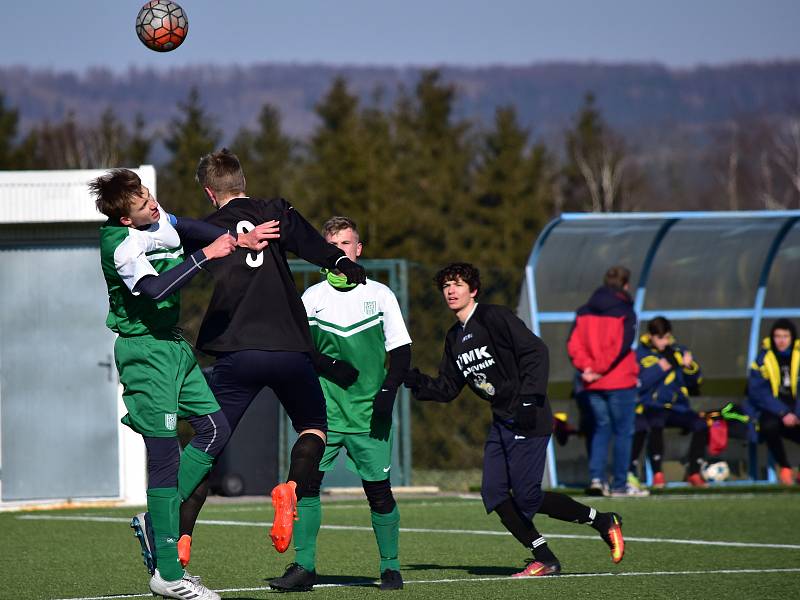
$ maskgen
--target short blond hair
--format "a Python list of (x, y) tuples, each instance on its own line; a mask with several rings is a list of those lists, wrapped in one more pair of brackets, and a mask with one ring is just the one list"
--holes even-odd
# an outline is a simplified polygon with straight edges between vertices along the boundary
[(226, 195), (244, 193), (246, 188), (246, 181), (241, 164), (237, 156), (225, 147), (220, 150), (206, 155), (201, 158), (196, 171), (196, 179), (201, 186), (211, 189), (215, 194)]
[(352, 229), (356, 235), (360, 240), (360, 236), (355, 221), (346, 216), (333, 216), (325, 222), (322, 228), (322, 233), (325, 238), (331, 237), (336, 234), (347, 229)]

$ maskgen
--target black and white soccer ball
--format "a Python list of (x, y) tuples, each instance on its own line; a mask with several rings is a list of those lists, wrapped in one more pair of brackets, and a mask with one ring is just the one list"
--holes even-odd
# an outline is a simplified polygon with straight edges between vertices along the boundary
[(705, 480), (712, 483), (719, 482), (727, 480), (730, 475), (730, 471), (728, 463), (724, 461), (716, 461), (718, 462), (707, 463), (704, 465), (701, 471)]

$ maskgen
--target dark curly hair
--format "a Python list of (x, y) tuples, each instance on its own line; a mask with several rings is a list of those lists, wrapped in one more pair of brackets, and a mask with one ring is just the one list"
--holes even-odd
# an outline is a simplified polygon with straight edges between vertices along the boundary
[(460, 262), (456, 262), (448, 265), (435, 274), (434, 281), (441, 290), (446, 282), (460, 279), (466, 283), (469, 287), (470, 291), (480, 291), (480, 274), (478, 269), (470, 263)]

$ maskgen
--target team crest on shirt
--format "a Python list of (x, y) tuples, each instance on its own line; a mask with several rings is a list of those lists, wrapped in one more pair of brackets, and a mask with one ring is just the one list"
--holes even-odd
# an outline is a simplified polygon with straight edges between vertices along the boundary
[(165, 428), (171, 431), (176, 429), (177, 425), (177, 415), (173, 413), (173, 414), (164, 414), (165, 422)]
[(487, 381), (486, 375), (482, 373), (473, 373), (473, 382), (475, 386), (481, 390), (488, 396), (494, 396), (496, 392), (495, 387), (491, 383)]
[(377, 301), (364, 301), (364, 314), (369, 316), (373, 315), (377, 313)]

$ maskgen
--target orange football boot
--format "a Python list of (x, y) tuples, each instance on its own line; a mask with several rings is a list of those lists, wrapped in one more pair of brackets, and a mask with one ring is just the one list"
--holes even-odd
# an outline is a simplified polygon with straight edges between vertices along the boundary
[(699, 473), (693, 473), (687, 476), (686, 481), (693, 487), (708, 487), (708, 484)]
[(512, 577), (535, 577), (553, 575), (558, 575), (561, 570), (560, 562), (541, 562), (534, 559), (529, 559), (525, 568), (521, 571), (512, 575)]
[(652, 483), (652, 487), (656, 489), (661, 489), (665, 487), (666, 482), (665, 477), (663, 472), (659, 471), (653, 474)]
[(178, 558), (181, 564), (184, 568), (189, 564), (190, 560), (192, 539), (190, 535), (184, 534), (179, 539), (177, 543)]
[(778, 479), (782, 485), (789, 486), (793, 485), (794, 481), (792, 469), (789, 467), (782, 467), (779, 471), (779, 475)]
[(292, 537), (294, 521), (297, 517), (296, 504), (297, 506), (296, 489), (296, 483), (292, 481), (277, 485), (272, 491), (271, 496), (274, 512), (273, 524), (270, 533), (273, 545), (279, 553), (283, 553), (288, 549)]
[(613, 563), (619, 563), (623, 559), (625, 546), (621, 528), (622, 520), (620, 516), (616, 513), (611, 513), (612, 523), (606, 532), (601, 534), (602, 538), (610, 548)]

